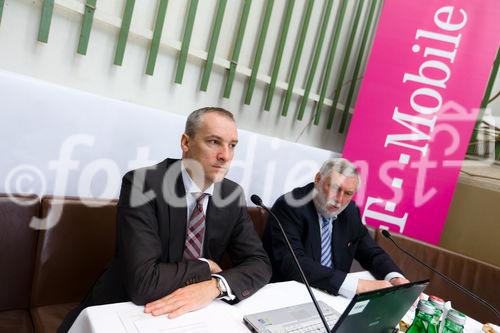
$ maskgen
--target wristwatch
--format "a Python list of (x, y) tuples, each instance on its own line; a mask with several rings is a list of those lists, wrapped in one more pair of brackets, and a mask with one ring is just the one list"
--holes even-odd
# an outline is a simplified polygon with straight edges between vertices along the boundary
[(224, 297), (228, 295), (227, 290), (227, 289), (221, 278), (217, 277), (215, 277), (215, 278), (217, 282), (217, 287), (219, 290), (220, 291), (219, 298)]

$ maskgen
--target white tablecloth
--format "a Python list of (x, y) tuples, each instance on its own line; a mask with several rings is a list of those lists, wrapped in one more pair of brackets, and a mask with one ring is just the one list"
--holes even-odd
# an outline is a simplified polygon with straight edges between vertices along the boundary
[[(69, 333), (137, 333), (170, 332), (214, 332), (248, 333), (249, 331), (243, 323), (242, 319), (244, 315), (304, 303), (311, 301), (305, 286), (294, 281), (268, 284), (251, 297), (235, 305), (229, 305), (219, 300), (215, 300), (208, 306), (200, 310), (186, 314), (176, 319), (170, 320), (164, 316), (155, 317), (143, 312), (143, 307), (135, 305), (131, 302), (117, 303), (86, 308), (79, 316), (71, 329)], [(325, 302), (340, 313), (344, 311), (350, 300), (340, 296), (333, 296), (315, 289), (314, 293), (317, 299)], [(468, 317), (464, 332), (471, 333), (480, 333), (483, 325)], [(366, 272), (356, 273), (360, 278), (371, 278), (370, 274)], [(410, 317), (414, 309), (410, 309), (409, 313)]]

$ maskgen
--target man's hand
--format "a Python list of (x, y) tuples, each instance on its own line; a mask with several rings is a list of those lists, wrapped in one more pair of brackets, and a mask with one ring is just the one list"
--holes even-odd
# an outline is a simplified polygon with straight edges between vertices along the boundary
[(388, 281), (384, 280), (368, 280), (360, 279), (359, 278), (356, 292), (359, 293), (375, 290), (390, 287), (393, 285)]
[(207, 259), (209, 266), (211, 274), (216, 274), (222, 271), (222, 270), (219, 265), (215, 262), (209, 259)]
[(396, 278), (392, 278), (390, 281), (390, 282), (393, 286), (409, 283), (411, 282), (405, 278), (397, 277)]
[(220, 292), (218, 288), (216, 279), (212, 278), (211, 280), (194, 284), (178, 289), (174, 292), (158, 300), (146, 304), (144, 311), (146, 313), (150, 313), (155, 316), (167, 314), (170, 319), (177, 317), (184, 314), (204, 307), (217, 297), (219, 296)]

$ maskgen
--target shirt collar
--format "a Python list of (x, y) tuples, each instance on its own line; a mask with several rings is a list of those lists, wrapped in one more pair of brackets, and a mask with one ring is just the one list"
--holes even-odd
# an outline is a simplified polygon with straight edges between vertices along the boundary
[(319, 212), (317, 212), (318, 216), (318, 218), (320, 221), (324, 221), (322, 220), (325, 219), (329, 222), (333, 222), (333, 221), (337, 220), (338, 216), (339, 215), (334, 216), (330, 218), (323, 217)]
[(199, 187), (197, 185), (192, 179), (186, 169), (183, 162), (181, 160), (181, 174), (185, 189), (186, 193), (186, 194), (203, 193), (210, 195), (213, 195), (214, 188), (214, 184), (212, 183), (205, 191), (201, 191)]

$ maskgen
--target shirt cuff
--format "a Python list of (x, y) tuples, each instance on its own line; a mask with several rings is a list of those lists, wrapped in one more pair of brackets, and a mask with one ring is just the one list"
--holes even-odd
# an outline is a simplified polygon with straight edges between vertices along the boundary
[(209, 261), (207, 259), (203, 258), (199, 257), (201, 258), (197, 258), (198, 260), (206, 262), (208, 265), (209, 263)]
[(224, 285), (226, 289), (227, 295), (219, 298), (217, 299), (222, 299), (230, 301), (235, 299), (236, 298), (231, 289), (225, 278), (221, 275), (217, 274), (211, 274), (211, 276), (217, 278), (221, 280), (221, 281)]
[(389, 273), (385, 276), (384, 280), (389, 281), (394, 278), (405, 278), (401, 273), (397, 272), (391, 272)]
[(340, 287), (339, 290), (339, 294), (347, 298), (352, 298), (355, 296), (359, 279), (353, 275), (349, 273), (348, 273), (344, 281)]

